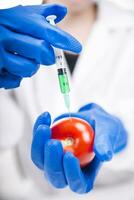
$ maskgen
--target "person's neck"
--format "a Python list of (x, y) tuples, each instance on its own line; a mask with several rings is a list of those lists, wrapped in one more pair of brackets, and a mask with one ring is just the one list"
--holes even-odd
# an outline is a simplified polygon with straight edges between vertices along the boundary
[(91, 5), (91, 6), (82, 12), (77, 14), (73, 14), (69, 12), (67, 16), (59, 25), (59, 27), (68, 32), (78, 39), (82, 44), (85, 44), (88, 38), (93, 25), (96, 19), (96, 17), (97, 9), (95, 5)]

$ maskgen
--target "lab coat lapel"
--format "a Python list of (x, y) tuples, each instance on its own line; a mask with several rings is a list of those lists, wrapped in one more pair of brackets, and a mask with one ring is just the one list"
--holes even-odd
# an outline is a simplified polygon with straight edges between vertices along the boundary
[[(105, 55), (109, 46), (110, 38), (108, 37), (108, 33), (105, 29), (107, 28), (101, 24), (97, 23), (96, 23), (92, 32), (92, 36), (91, 34), (88, 40), (86, 46), (83, 50), (82, 55), (81, 55), (74, 72), (73, 81), (74, 87), (80, 88), (82, 87), (81, 83), (85, 84), (84, 83), (85, 81), (85, 77), (90, 79), (93, 73), (94, 75), (95, 68), (99, 67), (99, 63), (102, 58), (106, 59), (105, 58)], [(103, 48), (103, 52), (102, 50)]]

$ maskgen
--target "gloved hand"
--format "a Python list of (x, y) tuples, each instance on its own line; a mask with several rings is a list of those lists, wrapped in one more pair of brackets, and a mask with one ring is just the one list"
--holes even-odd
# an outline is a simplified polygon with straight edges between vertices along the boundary
[(66, 7), (54, 4), (44, 4), (46, 5), (32, 6), (19, 6), (7, 9), (1, 9), (0, 12), (0, 88), (5, 88), (5, 89), (18, 87), (23, 77), (29, 77), (36, 73), (39, 67), (39, 64), (49, 65), (54, 64), (55, 58), (53, 49), (51, 45), (66, 50), (72, 51), (78, 53), (81, 51), (81, 46), (79, 42), (74, 38), (72, 36), (56, 27), (54, 27), (47, 22), (45, 17), (53, 14), (57, 16), (56, 23), (63, 19), (67, 12)]
[[(93, 128), (95, 132), (94, 148), (95, 156), (94, 160), (90, 164), (85, 167), (81, 169), (78, 159), (69, 152), (64, 153), (61, 143), (58, 141), (51, 139), (51, 128), (50, 130), (51, 119), (50, 114), (46, 112), (39, 117), (36, 122), (34, 128), (33, 134), (33, 138), (31, 150), (31, 156), (33, 161), (37, 167), (44, 171), (45, 176), (52, 185), (57, 188), (63, 188), (68, 185), (72, 191), (79, 193), (86, 193), (90, 191), (93, 187), (97, 174), (103, 162), (111, 160), (114, 154), (124, 149), (127, 143), (127, 134), (125, 129), (123, 125), (119, 119), (109, 114), (105, 111), (99, 106), (95, 104), (91, 103), (81, 108), (78, 113), (71, 114), (72, 117), (77, 117), (86, 120)], [(65, 114), (60, 116), (56, 120), (69, 116)]]

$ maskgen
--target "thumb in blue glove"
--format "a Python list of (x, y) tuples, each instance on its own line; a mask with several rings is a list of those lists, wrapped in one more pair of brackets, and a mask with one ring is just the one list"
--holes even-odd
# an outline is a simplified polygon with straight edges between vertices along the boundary
[[(114, 154), (124, 149), (127, 143), (127, 134), (125, 129), (123, 125), (119, 119), (111, 115), (106, 112), (99, 106), (95, 104), (88, 104), (80, 109), (78, 113), (73, 113), (71, 117), (77, 117), (86, 120), (94, 129), (95, 133), (94, 150), (96, 155), (94, 159), (90, 164), (85, 167), (81, 169), (78, 159), (71, 154), (70, 152), (64, 153), (61, 143), (57, 141), (51, 139), (50, 119), (50, 115), (46, 117), (46, 114), (41, 115), (37, 120), (35, 124), (33, 141), (31, 151), (32, 159), (36, 166), (43, 170), (45, 175), (48, 180), (54, 187), (59, 188), (63, 188), (68, 185), (72, 191), (79, 193), (84, 193), (88, 192), (92, 189), (98, 172), (103, 162), (111, 160)], [(68, 116), (68, 113), (60, 116), (55, 120), (58, 120)], [(47, 126), (47, 131), (43, 129), (43, 125)], [(42, 155), (42, 157), (39, 156)]]
[(23, 77), (29, 77), (36, 73), (39, 68), (39, 64), (50, 65), (54, 64), (55, 60), (54, 52), (52, 46), (77, 53), (81, 52), (81, 46), (79, 42), (72, 36), (56, 27), (52, 26), (46, 21), (46, 17), (53, 14), (57, 16), (56, 22), (62, 21), (67, 12), (66, 7), (60, 5), (52, 4), (47, 5), (33, 6), (19, 6), (8, 9), (0, 9), (0, 50), (1, 54), (0, 59), (0, 87), (8, 89), (18, 87)]

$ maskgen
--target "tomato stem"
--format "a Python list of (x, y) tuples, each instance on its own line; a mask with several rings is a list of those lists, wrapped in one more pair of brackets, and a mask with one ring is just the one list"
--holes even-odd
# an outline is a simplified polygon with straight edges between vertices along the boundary
[(68, 146), (72, 146), (74, 143), (74, 139), (71, 137), (70, 137), (66, 138), (66, 139), (61, 141), (61, 142), (63, 146), (64, 147)]

